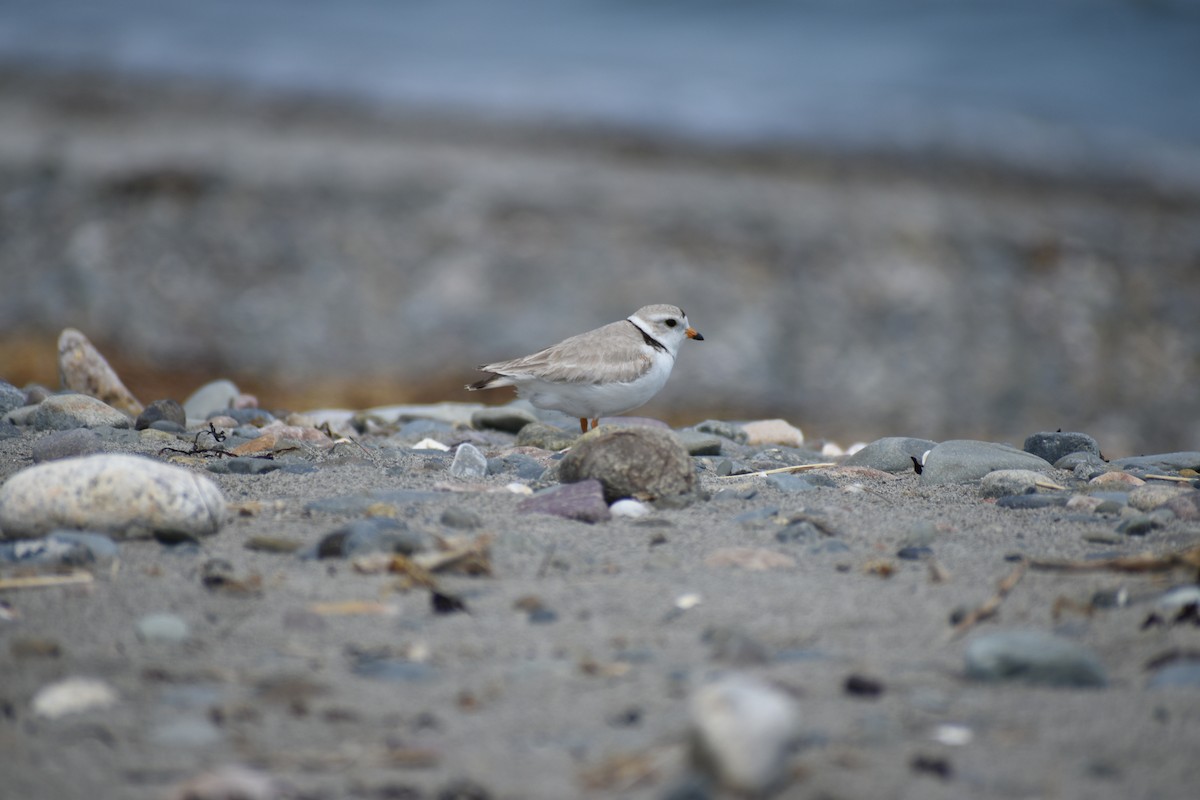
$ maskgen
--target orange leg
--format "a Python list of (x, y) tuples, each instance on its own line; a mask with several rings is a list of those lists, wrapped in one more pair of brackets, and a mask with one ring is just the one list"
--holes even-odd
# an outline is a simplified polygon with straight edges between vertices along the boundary
[(598, 428), (599, 422), (599, 418), (595, 418), (591, 420), (591, 429), (595, 429)]
[(582, 434), (588, 431), (587, 423), (589, 421), (585, 418), (580, 418), (580, 425)]

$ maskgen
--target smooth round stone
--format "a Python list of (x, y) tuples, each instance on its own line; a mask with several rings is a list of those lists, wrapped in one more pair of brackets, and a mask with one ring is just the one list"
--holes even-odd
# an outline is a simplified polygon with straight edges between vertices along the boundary
[(1066, 639), (1037, 630), (1008, 630), (982, 636), (969, 643), (965, 652), (965, 665), (967, 678), (984, 681), (1015, 681), (1059, 687), (1103, 687), (1107, 682), (1104, 668), (1091, 650)]
[(673, 499), (694, 497), (697, 480), (691, 457), (673, 431), (643, 427), (598, 432), (585, 437), (567, 453), (560, 463), (559, 473), (562, 483), (572, 483), (589, 479), (599, 480), (604, 487), (605, 499), (610, 502), (627, 497), (642, 499)]
[(225, 409), (221, 409), (220, 414), (230, 417), (236, 421), (239, 426), (251, 426), (256, 429), (261, 428), (276, 420), (275, 416), (266, 410), (255, 407), (239, 408), (232, 407)]
[(1200, 659), (1191, 658), (1180, 660), (1167, 664), (1156, 671), (1147, 682), (1147, 687), (1154, 689), (1175, 688), (1200, 689)]
[(32, 447), (32, 457), (34, 464), (95, 453), (102, 451), (102, 441), (100, 435), (90, 428), (77, 428), (69, 430), (54, 432), (35, 441)]
[(440, 517), (440, 523), (444, 526), (457, 529), (469, 530), (481, 527), (484, 523), (482, 517), (473, 511), (456, 506), (452, 506), (443, 511)]
[(636, 519), (645, 516), (651, 512), (651, 508), (648, 505), (637, 500), (626, 498), (614, 502), (610, 507), (611, 514), (615, 517)]
[(913, 459), (921, 460), (925, 454), (938, 444), (930, 440), (907, 437), (886, 437), (867, 444), (842, 462), (844, 466), (868, 467), (895, 474), (908, 473), (914, 470)]
[(903, 560), (910, 560), (914, 561), (921, 560), (933, 557), (934, 552), (931, 547), (923, 545), (910, 545), (901, 548), (896, 552), (897, 557)]
[(183, 407), (176, 401), (172, 399), (153, 400), (137, 417), (134, 426), (136, 430), (143, 430), (151, 427), (158, 423), (170, 422), (179, 429), (186, 428), (186, 417)]
[(746, 432), (739, 426), (733, 423), (717, 420), (707, 420), (692, 427), (694, 431), (706, 434), (712, 434), (732, 441), (738, 444), (746, 444), (749, 438)]
[(1127, 490), (1146, 484), (1143, 480), (1128, 473), (1117, 471), (1106, 471), (1092, 478), (1088, 482), (1090, 486), (1123, 490)]
[(61, 394), (49, 396), (33, 410), (30, 421), (33, 427), (40, 430), (63, 430), (79, 428), (94, 428), (104, 426), (116, 428), (129, 428), (131, 424), (129, 417), (116, 409), (93, 397), (81, 394)]
[(1002, 444), (970, 440), (950, 440), (939, 444), (932, 449), (926, 458), (919, 481), (923, 485), (939, 485), (965, 483), (975, 481), (996, 470), (1015, 469), (1049, 471), (1053, 467), (1045, 460), (1033, 455)]
[(1053, 462), (1056, 469), (1075, 472), (1082, 467), (1090, 470), (1097, 474), (1109, 470), (1108, 464), (1095, 453), (1087, 452), (1075, 452), (1065, 455)]
[(471, 426), (478, 430), (491, 429), (516, 434), (527, 425), (538, 422), (538, 418), (525, 409), (511, 406), (485, 408), (474, 412), (471, 416)]
[(1038, 432), (1027, 437), (1023, 447), (1024, 451), (1039, 457), (1052, 464), (1069, 454), (1083, 452), (1094, 454), (1098, 459), (1101, 455), (1099, 446), (1094, 438), (1087, 434), (1075, 432)]
[(26, 405), (26, 398), (24, 392), (6, 381), (0, 380), (0, 418), (9, 412), (22, 407)]
[(1014, 495), (1020, 495), (1036, 492), (1038, 488), (1037, 484), (1046, 480), (1045, 476), (1041, 473), (1029, 470), (1008, 469), (990, 472), (981, 479), (980, 484), (981, 495), (986, 498), (996, 498)]
[(517, 436), (516, 446), (533, 447), (553, 451), (559, 451), (572, 446), (580, 436), (576, 433), (570, 433), (559, 428), (541, 423), (532, 423), (523, 427)]
[(1143, 511), (1150, 511), (1166, 506), (1169, 501), (1194, 490), (1160, 482), (1150, 482), (1132, 489), (1128, 492), (1128, 504), (1134, 508)]
[(0, 542), (0, 561), (19, 563), (23, 562), (72, 566), (82, 566), (110, 562), (118, 556), (118, 547), (109, 537), (93, 533), (73, 531), (56, 531), (41, 539)]
[(97, 679), (78, 677), (72, 677), (44, 686), (32, 698), (32, 710), (35, 715), (52, 719), (57, 719), (68, 715), (112, 707), (118, 700), (117, 693), (110, 685)]
[(59, 374), (64, 388), (91, 396), (131, 417), (135, 417), (142, 412), (143, 407), (125, 386), (106, 360), (85, 336), (77, 330), (68, 327), (62, 331), (58, 340), (58, 360)]
[(790, 447), (801, 448), (804, 444), (804, 436), (801, 430), (782, 419), (768, 419), (744, 423), (740, 426), (747, 437), (746, 443), (751, 446), (772, 445), (781, 445)]
[(1172, 499), (1165, 504), (1165, 508), (1173, 512), (1178, 519), (1190, 522), (1200, 520), (1200, 491), (1192, 490)]
[(690, 699), (692, 763), (725, 789), (750, 796), (763, 796), (784, 782), (788, 759), (798, 733), (800, 709), (790, 695), (757, 677), (742, 673), (730, 673), (698, 689)]
[(535, 494), (521, 501), (517, 510), (522, 513), (542, 513), (589, 523), (608, 521), (611, 517), (611, 512), (605, 499), (603, 487), (599, 480), (589, 479), (574, 483), (559, 485)]
[(189, 628), (186, 622), (179, 616), (167, 613), (157, 613), (146, 615), (138, 619), (135, 625), (136, 633), (139, 639), (145, 642), (156, 642), (179, 643), (187, 639), (189, 632)]
[(456, 449), (454, 458), (449, 468), (449, 472), (452, 476), (461, 480), (476, 480), (483, 479), (488, 474), (488, 463), (486, 458), (480, 450), (470, 443), (462, 443)]
[(0, 529), (5, 537), (37, 537), (57, 528), (82, 529), (107, 533), (119, 538), (144, 537), (157, 532), (200, 536), (216, 533), (226, 519), (226, 504), (220, 489), (206, 477), (186, 469), (140, 457), (121, 454), (100, 454), (48, 462), (24, 469), (10, 477), (0, 489)]
[(238, 387), (231, 381), (223, 379), (205, 384), (190, 395), (183, 403), (186, 418), (190, 420), (205, 420), (215, 413), (229, 409), (240, 394)]

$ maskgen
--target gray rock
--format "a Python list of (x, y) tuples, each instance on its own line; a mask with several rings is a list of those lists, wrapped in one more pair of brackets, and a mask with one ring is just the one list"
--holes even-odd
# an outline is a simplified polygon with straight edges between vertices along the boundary
[(387, 517), (371, 517), (353, 521), (326, 534), (315, 544), (301, 551), (298, 555), (301, 559), (351, 558), (378, 552), (410, 555), (425, 550), (427, 546), (426, 535), (409, 529), (403, 521)]
[(689, 454), (693, 456), (711, 456), (720, 455), (722, 450), (722, 438), (688, 430), (684, 430), (676, 433)]
[(25, 393), (11, 384), (3, 380), (0, 380), (0, 418), (11, 411), (26, 405), (26, 400)]
[(20, 437), (22, 433), (18, 427), (7, 419), (0, 420), (0, 440)]
[(1053, 462), (1056, 469), (1067, 471), (1076, 472), (1076, 476), (1086, 480), (1109, 470), (1109, 464), (1096, 454), (1088, 452), (1074, 452), (1065, 455)]
[(995, 504), (999, 508), (1026, 510), (1065, 506), (1070, 499), (1069, 495), (1062, 493), (1056, 494), (1035, 494), (1011, 495), (1000, 497)]
[(451, 475), (461, 480), (478, 480), (486, 477), (488, 470), (488, 463), (486, 458), (480, 450), (470, 443), (463, 443), (457, 447), (453, 461), (449, 467), (449, 471)]
[(1109, 465), (1123, 470), (1161, 472), (1175, 473), (1183, 469), (1191, 469), (1200, 471), (1200, 452), (1194, 451), (1184, 451), (1162, 454), (1138, 456), (1115, 459)]
[(818, 487), (806, 479), (791, 474), (783, 473), (766, 477), (766, 484), (782, 491), (790, 493), (809, 491)]
[(71, 531), (56, 531), (43, 538), (0, 542), (0, 561), (19, 563), (33, 563), (46, 565), (79, 566), (108, 563), (118, 557), (118, 548), (111, 538), (100, 534)]
[(697, 480), (691, 458), (678, 438), (672, 431), (639, 427), (597, 433), (584, 438), (562, 459), (559, 469), (560, 481), (570, 483), (590, 479), (599, 480), (604, 487), (605, 498), (610, 502), (625, 497), (656, 500), (692, 497), (695, 493)]
[(133, 422), (133, 428), (137, 431), (144, 431), (156, 422), (171, 422), (180, 427), (187, 427), (187, 416), (184, 412), (184, 407), (172, 399), (162, 399), (148, 404)]
[(267, 425), (276, 419), (272, 413), (264, 409), (252, 407), (250, 408), (227, 408), (215, 413), (232, 418), (241, 426), (249, 426), (248, 432), (253, 436), (258, 436), (261, 432), (257, 430)]
[(731, 673), (700, 688), (691, 698), (691, 760), (701, 772), (731, 792), (758, 797), (778, 788), (786, 781), (788, 758), (798, 736), (799, 710), (791, 696), (763, 680), (747, 674)]
[(96, 453), (102, 450), (101, 437), (93, 430), (85, 428), (76, 428), (70, 430), (54, 432), (35, 441), (32, 447), (32, 460), (37, 463)]
[(1023, 447), (1024, 451), (1039, 457), (1052, 464), (1070, 454), (1083, 452), (1093, 454), (1098, 458), (1102, 455), (1099, 446), (1094, 438), (1083, 432), (1041, 432), (1032, 434), (1026, 438)]
[(970, 440), (950, 440), (939, 444), (932, 449), (926, 459), (919, 481), (922, 485), (937, 485), (965, 483), (981, 479), (991, 471), (1008, 469), (1021, 469), (1039, 471), (1048, 471), (1053, 467), (1045, 460), (1023, 451), (1001, 444)]
[(1178, 519), (1185, 521), (1195, 521), (1200, 520), (1200, 489), (1180, 495), (1168, 501), (1165, 505)]
[(520, 479), (530, 481), (539, 479), (545, 471), (546, 467), (536, 459), (521, 453), (510, 453), (500, 457), (488, 459), (489, 474), (514, 473)]
[(1172, 484), (1165, 484), (1161, 482), (1150, 482), (1144, 485), (1132, 488), (1128, 493), (1127, 501), (1130, 506), (1141, 511), (1151, 511), (1167, 505), (1169, 501), (1195, 490), (1186, 489)]
[(576, 433), (570, 433), (559, 428), (541, 423), (532, 423), (523, 427), (517, 436), (516, 444), (520, 446), (535, 447), (547, 450), (556, 451), (562, 450), (572, 446), (580, 436)]
[(517, 506), (520, 513), (543, 513), (589, 523), (607, 521), (612, 515), (605, 500), (603, 487), (599, 480), (590, 479), (550, 488), (525, 499)]
[(1130, 536), (1143, 536), (1147, 535), (1156, 528), (1161, 527), (1158, 521), (1148, 514), (1136, 514), (1123, 520), (1117, 527), (1117, 532)]
[(402, 489), (400, 490), (376, 490), (368, 494), (332, 497), (308, 502), (304, 507), (306, 512), (313, 513), (356, 515), (366, 514), (373, 506), (382, 503), (399, 507), (434, 500), (445, 496), (437, 492), (420, 490)]
[(983, 497), (988, 498), (994, 498), (1032, 493), (1038, 490), (1037, 483), (1047, 481), (1046, 476), (1041, 473), (1029, 470), (1008, 469), (993, 471), (984, 476), (980, 482), (980, 490)]
[(750, 437), (738, 424), (719, 420), (707, 420), (696, 425), (692, 429), (700, 433), (711, 434), (730, 440), (738, 444), (746, 444)]
[(129, 428), (132, 422), (125, 414), (95, 398), (81, 394), (61, 394), (48, 397), (34, 409), (30, 421), (32, 426), (40, 430), (62, 430), (78, 428), (92, 428), (104, 426), (116, 428)]
[(62, 331), (58, 340), (58, 367), (62, 386), (71, 392), (78, 392), (97, 399), (131, 417), (136, 417), (143, 409), (142, 405), (125, 386), (106, 360), (84, 335), (76, 329), (68, 328)]
[(970, 642), (965, 651), (966, 674), (968, 678), (985, 681), (1003, 681), (1012, 680), (1059, 687), (1104, 687), (1107, 682), (1105, 671), (1098, 659), (1089, 649), (1066, 639), (1037, 630), (1008, 630), (982, 636)]
[(439, 521), (445, 527), (468, 530), (478, 528), (484, 524), (481, 516), (473, 511), (455, 505), (444, 510)]
[(477, 430), (490, 429), (516, 434), (528, 424), (538, 422), (538, 418), (525, 409), (511, 406), (485, 408), (474, 412), (471, 416), (471, 426)]
[(0, 530), (6, 538), (39, 536), (58, 528), (93, 530), (125, 538), (164, 533), (204, 536), (217, 532), (226, 519), (226, 503), (219, 488), (209, 479), (190, 470), (135, 456), (119, 454), (99, 454), (44, 463), (21, 470), (0, 487)]
[(1147, 683), (1147, 688), (1158, 689), (1184, 688), (1194, 690), (1200, 688), (1200, 659), (1193, 657), (1176, 659), (1157, 669)]
[(175, 614), (163, 613), (155, 613), (143, 616), (136, 621), (135, 626), (137, 637), (144, 642), (155, 642), (178, 643), (183, 642), (190, 635), (189, 627), (185, 620)]
[(843, 461), (843, 465), (873, 468), (896, 474), (910, 472), (914, 469), (912, 458), (920, 461), (924, 454), (935, 447), (937, 443), (930, 440), (906, 437), (888, 437), (873, 441)]
[(223, 379), (208, 383), (196, 390), (183, 402), (186, 419), (204, 420), (214, 413), (228, 409), (241, 392), (232, 381)]

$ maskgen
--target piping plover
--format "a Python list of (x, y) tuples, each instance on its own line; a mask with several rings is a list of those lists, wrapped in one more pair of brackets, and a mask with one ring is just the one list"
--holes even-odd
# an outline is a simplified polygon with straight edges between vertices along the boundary
[(703, 340), (703, 336), (691, 327), (684, 311), (675, 305), (657, 304), (643, 307), (627, 318), (569, 338), (538, 352), (516, 359), (483, 365), (478, 368), (490, 375), (465, 387), (470, 390), (515, 386), (519, 395), (537, 407), (562, 411), (579, 418), (582, 432), (597, 426), (599, 417), (625, 413), (644, 404), (664, 387), (674, 365), (678, 348), (685, 339)]

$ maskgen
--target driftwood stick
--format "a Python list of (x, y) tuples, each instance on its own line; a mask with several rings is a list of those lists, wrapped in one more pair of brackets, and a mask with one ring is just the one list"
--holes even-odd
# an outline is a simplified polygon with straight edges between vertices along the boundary
[(956, 639), (980, 622), (994, 616), (1003, 601), (1021, 580), (1028, 568), (1029, 564), (1026, 560), (1022, 559), (1010, 573), (1000, 580), (995, 593), (982, 604), (966, 614), (955, 626), (950, 633), (950, 639)]

